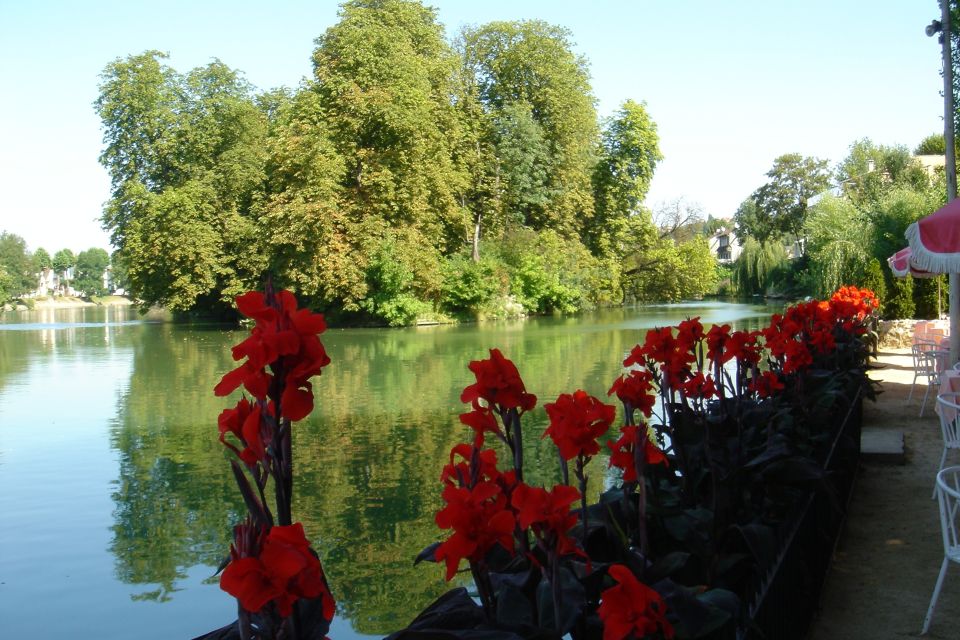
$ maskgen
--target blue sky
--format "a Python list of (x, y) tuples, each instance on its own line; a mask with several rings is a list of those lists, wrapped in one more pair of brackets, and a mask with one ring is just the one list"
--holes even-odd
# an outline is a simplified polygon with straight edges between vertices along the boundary
[[(795, 152), (840, 162), (852, 142), (866, 136), (879, 143), (915, 146), (925, 135), (942, 130), (940, 61), (938, 40), (924, 36), (924, 26), (940, 14), (936, 0), (681, 1), (677, 0), (432, 1), (451, 38), (462, 25), (499, 20), (540, 19), (569, 28), (577, 52), (589, 60), (599, 113), (607, 116), (627, 98), (645, 102), (658, 127), (665, 159), (657, 171), (646, 203), (651, 206), (681, 198), (720, 218), (732, 215), (739, 203), (764, 181), (764, 174), (778, 155)], [(0, 183), (0, 229), (23, 236), (31, 249), (108, 247), (108, 237), (97, 222), (110, 182), (97, 161), (102, 145), (99, 121), (93, 110), (99, 74), (110, 60), (153, 48), (171, 53), (169, 63), (181, 72), (219, 58), (261, 89), (296, 85), (309, 73), (313, 40), (336, 21), (338, 3), (323, 1), (108, 1), (0, 0)]]

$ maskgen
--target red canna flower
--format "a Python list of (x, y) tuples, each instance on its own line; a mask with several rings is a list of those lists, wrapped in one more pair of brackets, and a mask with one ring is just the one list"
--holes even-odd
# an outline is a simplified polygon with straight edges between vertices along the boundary
[(620, 376), (616, 379), (608, 392), (608, 396), (615, 393), (620, 400), (633, 408), (641, 411), (645, 416), (650, 417), (655, 403), (655, 396), (653, 392), (652, 376), (649, 371), (642, 369), (633, 369), (626, 374)]
[(536, 537), (550, 548), (555, 548), (560, 555), (579, 552), (576, 542), (567, 534), (576, 523), (578, 518), (575, 512), (571, 512), (570, 507), (581, 495), (577, 489), (566, 485), (557, 485), (550, 491), (537, 487), (532, 487), (521, 483), (514, 490), (511, 503), (518, 513), (517, 520), (521, 529), (530, 528)]
[(494, 544), (498, 544), (513, 554), (513, 533), (515, 526), (515, 517), (507, 507), (507, 500), (498, 484), (488, 481), (478, 482), (472, 489), (447, 485), (441, 494), (447, 505), (436, 514), (435, 523), (442, 529), (453, 529), (453, 534), (435, 550), (435, 559), (446, 562), (446, 580), (451, 580), (456, 573), (461, 559), (466, 559), (471, 562), (479, 562)]
[[(468, 486), (471, 475), (470, 468), (474, 447), (468, 444), (458, 444), (452, 448), (450, 455), (450, 463), (444, 466), (441, 475), (441, 481), (450, 486)], [(479, 480), (497, 480), (501, 474), (497, 468), (497, 458), (496, 451), (492, 449), (478, 450), (479, 474)], [(461, 460), (457, 461), (458, 456)]]
[(608, 573), (618, 584), (603, 591), (598, 612), (604, 627), (603, 640), (624, 640), (628, 638), (640, 639), (659, 632), (668, 640), (674, 638), (674, 630), (665, 617), (666, 606), (660, 595), (649, 587), (639, 582), (630, 570), (625, 565), (615, 564), (608, 567)]
[(264, 535), (263, 529), (249, 521), (235, 527), (235, 540), (230, 549), (231, 560), (221, 575), (220, 584), (222, 589), (237, 598), (244, 609), (251, 612), (259, 612), (267, 603), (274, 602), (281, 616), (289, 616), (296, 601), (301, 598), (322, 598), (322, 616), (329, 621), (334, 615), (335, 603), (327, 587), (320, 562), (311, 549), (300, 523), (284, 526), (274, 526)]
[(703, 372), (697, 372), (679, 387), (688, 398), (694, 398), (707, 399), (718, 395), (713, 378), (711, 375), (704, 376)]
[(542, 437), (550, 436), (564, 459), (569, 460), (579, 456), (589, 457), (599, 452), (598, 438), (607, 432), (615, 416), (616, 411), (614, 406), (605, 404), (580, 389), (573, 394), (561, 394), (555, 403), (548, 403), (544, 406), (551, 422)]
[(707, 358), (712, 361), (724, 364), (734, 356), (726, 352), (725, 347), (730, 337), (730, 325), (724, 324), (722, 325), (713, 325), (710, 329), (706, 336), (707, 344)]
[[(621, 429), (621, 437), (615, 442), (607, 442), (607, 446), (611, 449), (609, 466), (623, 469), (623, 482), (634, 482), (638, 480), (634, 456), (634, 450), (640, 437), (641, 429), (646, 433), (646, 426), (624, 425)], [(670, 465), (666, 455), (648, 437), (643, 437), (643, 443), (645, 459), (648, 465), (659, 464)]]
[[(246, 359), (239, 367), (225, 374), (214, 390), (217, 396), (227, 395), (242, 385), (256, 398), (266, 400), (274, 375), (283, 375), (283, 392), (279, 400), (282, 416), (294, 421), (303, 419), (313, 408), (312, 386), (307, 379), (319, 374), (330, 361), (318, 336), (327, 328), (322, 314), (315, 314), (306, 309), (298, 309), (295, 297), (289, 291), (281, 290), (271, 302), (265, 294), (252, 291), (236, 297), (238, 311), (256, 321), (250, 336), (232, 349), (234, 360)], [(268, 366), (272, 373), (265, 372)]]
[[(657, 362), (664, 363), (670, 359), (675, 349), (675, 339), (670, 327), (650, 329), (646, 334), (644, 344), (640, 352), (644, 355)], [(635, 361), (631, 351), (631, 357), (624, 361), (624, 366), (630, 366), (633, 364), (642, 364), (641, 360)]]
[(728, 361), (732, 359), (736, 359), (744, 363), (755, 364), (759, 363), (761, 358), (761, 351), (756, 339), (758, 334), (744, 331), (734, 331), (730, 335), (726, 343), (724, 351), (724, 361)]
[(496, 405), (503, 409), (517, 408), (522, 411), (528, 411), (536, 405), (536, 396), (526, 392), (524, 384), (514, 363), (503, 356), (499, 349), (490, 349), (490, 359), (473, 361), (467, 366), (476, 376), (476, 383), (465, 388), (461, 395), (461, 402), (473, 404), (474, 408), (481, 408), (478, 402), (481, 398), (491, 407)]
[[(261, 402), (250, 402), (243, 397), (233, 409), (224, 409), (218, 417), (218, 424), (220, 435), (220, 441), (237, 455), (245, 463), (250, 466), (266, 458), (266, 444), (272, 440), (275, 420), (268, 412), (264, 412)], [(224, 439), (228, 433), (232, 434), (245, 447), (241, 450)]]
[(470, 427), (475, 431), (475, 445), (478, 447), (482, 446), (484, 439), (483, 433), (488, 432), (494, 433), (502, 439), (504, 437), (496, 418), (489, 409), (483, 408), (477, 408), (467, 413), (460, 414), (459, 419), (461, 423)]
[(755, 393), (761, 398), (768, 398), (776, 392), (784, 389), (784, 385), (776, 374), (770, 371), (765, 371), (759, 377), (752, 380), (747, 386), (748, 390)]
[(678, 326), (677, 342), (681, 344), (684, 350), (692, 350), (705, 336), (703, 326), (698, 316), (694, 318), (685, 320), (680, 322)]

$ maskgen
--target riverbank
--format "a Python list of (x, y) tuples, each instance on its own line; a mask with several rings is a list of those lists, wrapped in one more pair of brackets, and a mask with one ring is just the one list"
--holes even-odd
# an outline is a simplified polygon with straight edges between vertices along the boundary
[[(937, 416), (933, 409), (934, 398), (929, 398), (922, 418), (918, 417), (925, 387), (918, 383), (911, 401), (907, 401), (914, 375), (909, 349), (882, 347), (870, 377), (883, 385), (877, 401), (864, 403), (864, 428), (903, 431), (906, 448), (905, 465), (862, 464), (851, 500), (846, 526), (838, 545), (822, 595), (821, 609), (808, 636), (809, 640), (871, 640), (916, 637), (920, 631), (943, 557), (938, 505), (930, 496), (943, 445)], [(928, 638), (956, 638), (960, 614), (960, 571), (955, 564), (949, 568)], [(960, 464), (960, 458), (950, 455), (946, 464)]]
[(65, 309), (104, 306), (131, 306), (135, 302), (124, 296), (111, 295), (92, 299), (85, 299), (77, 297), (63, 296), (53, 297), (31, 298), (32, 307), (20, 301), (3, 305), (0, 311), (6, 312), (19, 311), (28, 311), (32, 309)]

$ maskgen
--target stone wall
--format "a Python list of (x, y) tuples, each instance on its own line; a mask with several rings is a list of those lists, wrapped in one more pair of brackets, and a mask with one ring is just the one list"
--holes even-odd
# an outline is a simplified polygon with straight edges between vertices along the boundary
[(897, 320), (884, 320), (879, 323), (878, 331), (880, 346), (894, 348), (910, 348), (912, 341), (912, 327), (918, 320), (906, 319), (899, 319)]

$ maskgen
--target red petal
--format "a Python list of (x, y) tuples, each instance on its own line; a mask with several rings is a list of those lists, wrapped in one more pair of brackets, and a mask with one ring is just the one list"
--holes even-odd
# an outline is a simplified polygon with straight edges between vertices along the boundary
[(224, 396), (228, 395), (239, 387), (244, 382), (244, 378), (248, 375), (245, 365), (240, 366), (224, 375), (219, 383), (214, 387), (214, 392), (216, 396)]
[(302, 385), (308, 388), (305, 390), (292, 386), (288, 386), (284, 391), (281, 398), (282, 415), (292, 421), (297, 421), (306, 417), (313, 410), (313, 396), (310, 383), (303, 382)]

